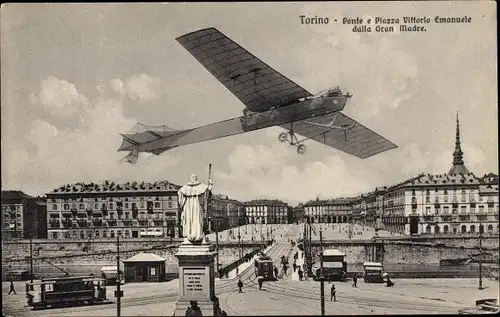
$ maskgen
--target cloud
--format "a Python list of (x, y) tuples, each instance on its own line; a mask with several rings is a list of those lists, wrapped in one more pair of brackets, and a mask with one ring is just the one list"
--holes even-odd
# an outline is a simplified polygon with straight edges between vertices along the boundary
[(123, 96), (126, 93), (123, 81), (121, 79), (115, 78), (110, 81), (110, 86), (111, 90), (118, 93)]
[[(160, 160), (149, 159), (149, 155), (141, 155), (141, 165), (137, 166), (119, 162), (127, 153), (116, 151), (121, 142), (121, 137), (119, 133), (123, 128), (132, 126), (136, 121), (124, 117), (120, 100), (101, 94), (99, 98), (90, 103), (83, 95), (79, 94), (74, 85), (66, 81), (49, 79), (41, 82), (42, 91), (32, 95), (36, 99), (35, 104), (45, 107), (50, 115), (41, 119), (36, 119), (26, 126), (26, 141), (36, 145), (37, 149), (36, 153), (30, 153), (20, 144), (6, 142), (2, 147), (2, 170), (7, 170), (12, 172), (3, 173), (3, 185), (9, 188), (18, 188), (22, 184), (22, 189), (29, 193), (38, 193), (41, 188), (48, 191), (65, 183), (85, 181), (90, 182), (97, 182), (107, 179), (118, 181), (143, 180), (157, 180), (159, 172), (178, 163), (176, 158), (164, 157)], [(62, 115), (55, 110), (60, 111), (71, 117), (77, 114), (86, 118), (87, 129), (66, 129), (57, 119), (62, 119)], [(54, 93), (55, 88), (62, 89), (60, 94)], [(85, 104), (87, 108), (79, 106)]]
[(350, 195), (368, 187), (366, 181), (350, 172), (343, 158), (336, 155), (330, 155), (319, 161), (304, 162), (300, 165), (293, 161), (297, 153), (290, 153), (289, 149), (279, 143), (274, 145), (239, 146), (228, 156), (229, 166), (229, 173), (221, 172), (215, 175), (220, 183), (218, 187), (227, 189), (227, 194), (244, 200), (259, 197), (277, 198), (287, 201), (299, 201), (309, 199), (318, 195), (325, 197)]
[(111, 80), (110, 85), (111, 90), (123, 96), (126, 95), (132, 100), (137, 101), (149, 101), (159, 99), (163, 96), (163, 86), (162, 81), (158, 78), (149, 76), (145, 74), (138, 75), (134, 75), (123, 81), (121, 79), (117, 78)]
[(52, 125), (57, 129), (77, 129), (86, 127), (88, 120), (86, 114), (90, 104), (86, 96), (80, 93), (75, 86), (67, 81), (59, 79), (55, 77), (48, 77), (41, 81), (39, 91), (30, 93), (29, 100), (35, 111), (44, 121)]

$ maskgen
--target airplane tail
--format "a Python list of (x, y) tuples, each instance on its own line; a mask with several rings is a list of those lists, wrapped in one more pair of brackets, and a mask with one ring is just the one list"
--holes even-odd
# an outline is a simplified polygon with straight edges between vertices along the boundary
[(139, 154), (137, 150), (135, 149), (134, 149), (125, 157), (120, 161), (123, 162), (131, 164), (136, 164), (138, 160)]

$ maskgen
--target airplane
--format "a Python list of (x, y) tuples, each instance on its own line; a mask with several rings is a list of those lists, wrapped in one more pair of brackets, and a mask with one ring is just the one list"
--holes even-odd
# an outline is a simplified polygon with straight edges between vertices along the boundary
[(242, 116), (190, 129), (176, 130), (166, 126), (152, 127), (139, 124), (143, 131), (125, 134), (121, 134), (123, 141), (118, 151), (130, 151), (125, 160), (130, 163), (136, 163), (140, 152), (152, 153), (158, 155), (168, 150), (181, 146), (230, 136), (275, 126), (281, 127), (287, 130), (278, 135), (279, 142), (286, 142), (295, 147), (300, 155), (306, 152), (305, 141), (314, 140), (359, 158), (364, 159), (374, 155), (398, 147), (395, 144), (340, 112), (352, 96), (337, 87), (313, 95), (262, 61), (215, 28), (211, 27), (185, 34), (176, 39), (192, 56), (245, 105)]

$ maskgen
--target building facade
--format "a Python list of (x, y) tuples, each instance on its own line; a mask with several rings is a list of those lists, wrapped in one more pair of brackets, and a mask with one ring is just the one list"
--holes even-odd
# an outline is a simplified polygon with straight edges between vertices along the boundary
[(353, 204), (354, 198), (341, 198), (326, 200), (321, 200), (318, 198), (315, 200), (307, 202), (303, 205), (305, 221), (309, 223), (345, 223), (349, 222), (353, 214)]
[(118, 235), (124, 238), (157, 237), (179, 237), (179, 220), (180, 214), (177, 199), (177, 192), (180, 186), (164, 181), (149, 183), (128, 182), (124, 184), (116, 184), (112, 182), (106, 181), (102, 184), (88, 184), (80, 183), (62, 186), (47, 194), (47, 211), (48, 239), (89, 239), (114, 238)]
[(209, 205), (207, 214), (208, 218), (208, 232), (222, 231), (242, 225), (246, 224), (245, 211), (243, 203), (233, 199), (231, 199), (227, 196), (217, 194), (215, 195), (211, 195), (209, 199)]
[(477, 177), (466, 168), (461, 148), (459, 119), (457, 114), (455, 142), (452, 165), (447, 174), (423, 174), (392, 186), (377, 187), (374, 191), (356, 197), (311, 201), (304, 204), (304, 213), (306, 221), (315, 222), (343, 222), (352, 221), (380, 229), (407, 234), (477, 234), (480, 230), (487, 234), (498, 234), (499, 212), (499, 198), (498, 175), (490, 173), (481, 178)]
[(27, 239), (31, 237), (35, 239), (42, 239), (47, 237), (47, 227), (46, 216), (47, 210), (44, 198), (30, 196), (20, 191), (2, 191), (1, 196), (1, 201), (2, 211), (1, 215), (2, 239), (6, 240), (19, 239)]
[(284, 224), (289, 223), (291, 208), (288, 204), (279, 200), (274, 200), (263, 199), (259, 200), (255, 200), (249, 201), (245, 203), (245, 210), (247, 219), (247, 223), (254, 224)]

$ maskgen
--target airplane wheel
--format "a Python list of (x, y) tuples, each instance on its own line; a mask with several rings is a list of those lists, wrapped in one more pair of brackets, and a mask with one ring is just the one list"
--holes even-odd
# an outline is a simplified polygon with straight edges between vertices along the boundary
[(305, 145), (302, 144), (298, 145), (297, 150), (297, 152), (300, 154), (304, 154), (306, 152), (306, 148)]
[(279, 140), (280, 142), (284, 142), (288, 139), (287, 138), (288, 133), (284, 132), (283, 132), (279, 134)]

